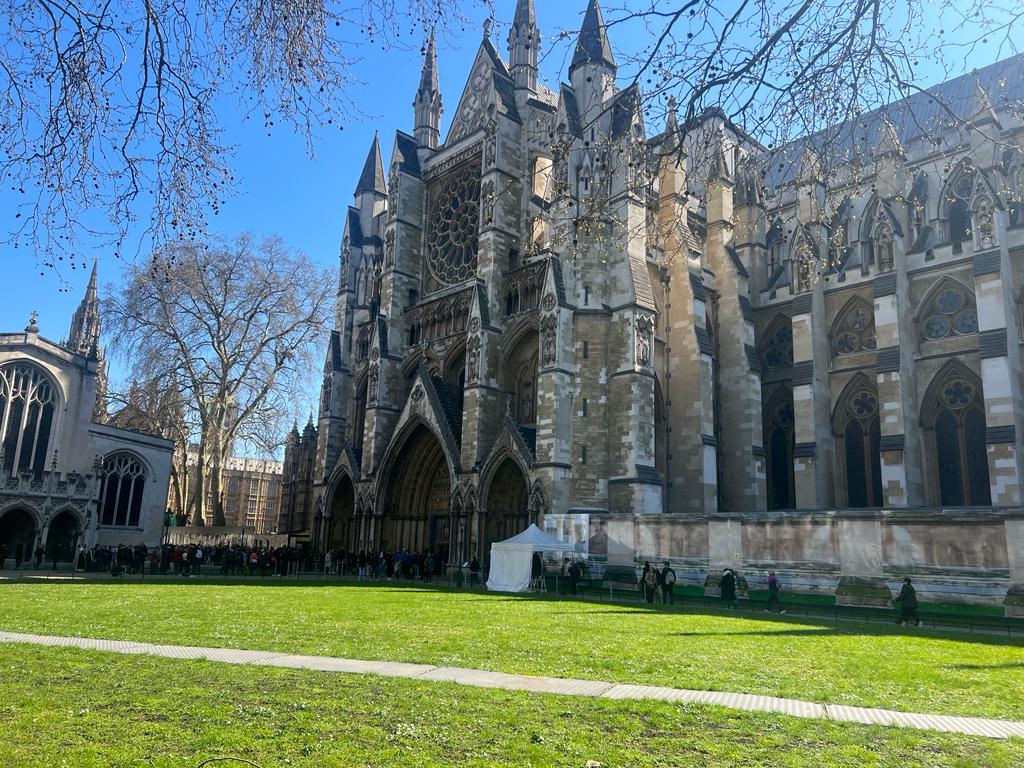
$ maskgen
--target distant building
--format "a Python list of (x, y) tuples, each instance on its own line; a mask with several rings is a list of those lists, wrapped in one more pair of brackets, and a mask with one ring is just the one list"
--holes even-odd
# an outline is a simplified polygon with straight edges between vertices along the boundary
[[(278, 519), (281, 502), (283, 464), (279, 461), (263, 458), (231, 457), (224, 468), (221, 499), (224, 509), (225, 526), (231, 528), (247, 528), (258, 534), (278, 533)], [(213, 526), (217, 501), (207, 480), (204, 522), (206, 526)], [(188, 455), (189, 470), (192, 475), (198, 454), (190, 449)], [(172, 496), (168, 504), (169, 509), (176, 512), (176, 505)]]
[(310, 512), (313, 493), (313, 484), (318, 442), (318, 431), (310, 419), (301, 435), (295, 425), (286, 439), (280, 514), (278, 525), (278, 533), (308, 535), (312, 521)]
[(57, 344), (41, 336), (35, 313), (23, 332), (0, 334), (0, 548), (6, 546), (9, 559), (20, 548), (26, 559), (42, 545), (48, 562), (71, 559), (78, 545), (157, 544), (161, 537), (173, 444), (161, 438), (104, 424), (106, 385), (100, 344), (100, 320), (95, 267), (85, 296), (73, 318), (68, 340)]

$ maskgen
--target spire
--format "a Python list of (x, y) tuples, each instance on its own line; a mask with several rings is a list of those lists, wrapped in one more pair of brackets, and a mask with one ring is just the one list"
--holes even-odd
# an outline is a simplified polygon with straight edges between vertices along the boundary
[(536, 90), (537, 82), (539, 46), (540, 35), (537, 25), (533, 0), (517, 0), (513, 22), (509, 31), (508, 42), (510, 69), (517, 88)]
[(378, 136), (375, 131), (373, 142), (365, 163), (356, 188), (356, 195), (365, 192), (369, 192), (383, 195), (387, 194), (385, 179)]
[(607, 36), (605, 24), (598, 0), (590, 0), (579, 35), (574, 55), (569, 70), (570, 76), (577, 67), (590, 63), (602, 63), (614, 71), (617, 67)]
[(991, 123), (1001, 127), (1000, 123), (990, 96), (988, 92), (982, 84), (980, 79), (976, 74), (975, 88), (972, 100), (970, 121), (975, 125), (982, 125), (987, 123)]
[(435, 39), (434, 31), (432, 29), (426, 48), (419, 86), (414, 101), (414, 134), (418, 144), (432, 149), (437, 147), (439, 142), (439, 129), (442, 103), (439, 85)]
[(668, 100), (666, 120), (664, 132), (663, 152), (673, 152), (679, 147), (679, 130), (677, 112), (677, 102), (674, 95), (670, 95)]
[(72, 320), (67, 345), (72, 352), (85, 356), (95, 354), (99, 358), (100, 317), (97, 284), (98, 258), (94, 263), (85, 294), (74, 314)]

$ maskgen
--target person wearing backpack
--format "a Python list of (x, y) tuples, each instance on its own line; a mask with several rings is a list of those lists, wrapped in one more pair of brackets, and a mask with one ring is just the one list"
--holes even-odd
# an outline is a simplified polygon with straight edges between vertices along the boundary
[(663, 604), (674, 604), (673, 589), (676, 582), (676, 573), (671, 567), (669, 561), (665, 561), (664, 566), (659, 575), (659, 581), (662, 593), (662, 600)]
[(645, 562), (642, 578), (642, 585), (647, 602), (653, 604), (656, 591), (658, 584), (658, 571), (649, 562)]

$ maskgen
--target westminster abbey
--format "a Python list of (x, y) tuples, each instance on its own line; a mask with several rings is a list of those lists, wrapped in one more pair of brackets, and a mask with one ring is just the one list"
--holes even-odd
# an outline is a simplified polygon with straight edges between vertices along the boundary
[[(593, 573), (627, 572), (644, 559), (671, 560), (682, 580), (698, 583), (727, 565), (743, 571), (777, 570), (795, 588), (834, 593), (842, 603), (871, 603), (904, 574), (913, 573), (920, 592), (965, 600), (1005, 602), (1008, 613), (1024, 611), (1024, 378), (1021, 361), (1024, 285), (1024, 130), (1018, 105), (1024, 94), (1024, 58), (1012, 58), (910, 97), (902, 107), (867, 114), (856, 152), (840, 163), (825, 155), (843, 143), (815, 135), (786, 148), (784, 163), (714, 109), (683, 126), (670, 108), (660, 134), (649, 135), (638, 88), (616, 88), (617, 66), (597, 0), (589, 2), (567, 76), (556, 93), (538, 82), (539, 33), (532, 0), (517, 0), (505, 60), (486, 31), (446, 135), (440, 135), (442, 99), (433, 40), (427, 48), (410, 131), (396, 130), (383, 149), (375, 136), (345, 218), (333, 332), (327, 346), (318, 418), (288, 436), (280, 530), (333, 550), (428, 549), (459, 565), (533, 523), (581, 544)], [(960, 119), (951, 123), (935, 102), (946, 104)]]

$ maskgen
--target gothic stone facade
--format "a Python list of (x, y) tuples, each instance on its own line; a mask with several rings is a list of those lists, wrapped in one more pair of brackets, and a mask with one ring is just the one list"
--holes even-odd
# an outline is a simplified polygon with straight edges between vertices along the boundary
[(71, 560), (78, 546), (159, 544), (163, 524), (173, 446), (169, 440), (105, 424), (102, 360), (99, 345), (100, 321), (95, 267), (85, 297), (74, 316), (67, 340), (56, 344), (41, 335), (35, 316), (22, 333), (0, 333), (0, 545), (6, 545), (8, 559), (13, 560), (19, 545), (27, 563), (37, 547), (43, 547), (48, 564), (55, 557), (63, 561)]
[(1021, 99), (1023, 61), (1015, 58), (936, 89), (965, 122), (946, 128), (927, 96), (866, 118), (862, 135), (822, 134), (770, 154), (714, 110), (684, 128), (670, 111), (663, 133), (647, 137), (638, 91), (615, 88), (616, 67), (598, 4), (591, 0), (568, 75), (557, 94), (537, 82), (538, 33), (532, 1), (518, 0), (505, 63), (485, 33), (444, 143), (439, 143), (441, 97), (432, 42), (416, 94), (414, 133), (396, 132), (386, 173), (376, 136), (345, 222), (335, 324), (326, 358), (319, 421), (289, 443), (281, 529), (308, 533), (321, 547), (442, 549), (460, 563), (533, 522), (582, 526), (594, 565), (632, 567), (637, 559), (669, 558), (693, 581), (726, 566), (781, 571), (793, 586), (834, 590), (848, 603), (885, 597), (885, 582), (913, 572), (924, 590), (966, 599), (1000, 599), (1024, 582), (1021, 303), (1024, 294), (1021, 121), (992, 91)]

